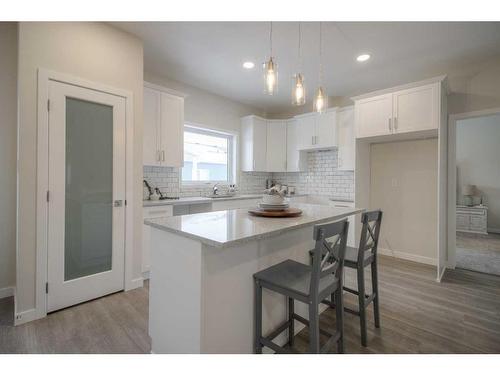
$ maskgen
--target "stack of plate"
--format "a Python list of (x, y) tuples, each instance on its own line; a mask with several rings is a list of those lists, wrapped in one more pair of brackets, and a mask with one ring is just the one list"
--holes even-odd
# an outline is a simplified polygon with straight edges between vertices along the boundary
[(265, 203), (261, 202), (263, 203), (259, 203), (259, 208), (266, 211), (281, 211), (285, 210), (289, 208), (289, 204), (286, 202), (279, 204), (271, 204)]

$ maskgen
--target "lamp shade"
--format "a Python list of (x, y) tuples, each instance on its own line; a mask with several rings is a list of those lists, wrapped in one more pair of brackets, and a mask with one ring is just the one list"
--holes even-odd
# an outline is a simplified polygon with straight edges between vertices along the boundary
[(463, 185), (462, 190), (462, 194), (465, 196), (472, 196), (474, 195), (476, 190), (476, 186), (475, 185), (465, 184), (467, 185)]

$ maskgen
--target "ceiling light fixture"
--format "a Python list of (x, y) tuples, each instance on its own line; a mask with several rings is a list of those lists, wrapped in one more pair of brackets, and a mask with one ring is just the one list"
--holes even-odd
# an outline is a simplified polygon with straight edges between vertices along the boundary
[(243, 63), (243, 68), (248, 69), (253, 69), (255, 65), (252, 61), (247, 61)]
[(264, 63), (263, 67), (264, 69), (264, 92), (269, 95), (273, 95), (277, 92), (278, 78), (278, 68), (277, 64), (273, 61), (273, 50), (272, 39), (273, 25), (271, 21), (270, 26), (270, 56), (268, 61)]
[(294, 79), (292, 93), (292, 104), (296, 106), (300, 106), (305, 104), (305, 96), (304, 79), (302, 74), (300, 73), (301, 69), (301, 24), (299, 21), (298, 45), (298, 72), (293, 77)]
[(370, 59), (371, 56), (368, 54), (362, 54), (358, 56), (357, 56), (356, 60), (359, 62), (364, 62)]
[(328, 105), (327, 100), (328, 102), (328, 97), (325, 92), (321, 84), (322, 84), (323, 67), (322, 64), (322, 24), (320, 21), (319, 30), (319, 72), (318, 83), (319, 83), (314, 102), (314, 110), (319, 113), (323, 112), (327, 109)]

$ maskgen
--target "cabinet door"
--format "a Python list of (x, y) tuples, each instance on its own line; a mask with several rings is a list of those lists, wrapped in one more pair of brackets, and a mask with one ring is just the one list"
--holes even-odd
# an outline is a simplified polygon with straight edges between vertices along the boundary
[(180, 97), (161, 92), (161, 120), (160, 133), (161, 145), (160, 149), (161, 153), (161, 165), (175, 167), (183, 167), (184, 119), (184, 99)]
[(143, 140), (143, 165), (160, 165), (159, 137), (160, 115), (160, 92), (144, 86), (144, 117)]
[(432, 129), (437, 129), (439, 122), (439, 84), (432, 84), (424, 86), (413, 88), (396, 92), (393, 95), (394, 121), (394, 133), (401, 133)]
[(456, 230), (469, 230), (470, 228), (470, 218), (468, 214), (461, 214), (457, 213), (456, 216)]
[(298, 125), (296, 120), (288, 120), (287, 123), (287, 159), (286, 157), (287, 172), (298, 172), (302, 170), (301, 165), (299, 146), (299, 138)]
[(354, 111), (352, 107), (346, 109), (340, 110), (337, 115), (338, 143), (338, 170), (354, 170), (355, 162), (355, 143), (354, 120)]
[(315, 148), (329, 148), (338, 146), (337, 139), (336, 112), (337, 111), (327, 111), (327, 112), (316, 114), (315, 132), (314, 145)]
[(315, 120), (315, 114), (308, 114), (300, 117), (296, 117), (297, 124), (298, 144), (298, 149), (300, 150), (313, 148), (314, 143), (315, 127), (316, 118)]
[(267, 166), (266, 170), (269, 172), (286, 172), (287, 134), (286, 121), (281, 121), (273, 120), (271, 121), (267, 121), (267, 154), (266, 158), (267, 160)]
[(266, 171), (267, 167), (267, 123), (265, 120), (255, 117), (254, 116), (253, 123), (253, 134), (252, 138), (253, 158), (253, 171)]
[[(150, 266), (151, 226), (143, 224), (142, 252), (142, 272), (147, 272), (150, 270)], [(169, 217), (173, 215), (173, 207), (169, 205), (167, 206), (148, 207), (143, 208), (143, 219), (149, 219), (163, 217)]]
[(359, 138), (392, 134), (392, 94), (387, 94), (370, 98), (358, 100), (355, 104), (355, 119), (356, 137)]

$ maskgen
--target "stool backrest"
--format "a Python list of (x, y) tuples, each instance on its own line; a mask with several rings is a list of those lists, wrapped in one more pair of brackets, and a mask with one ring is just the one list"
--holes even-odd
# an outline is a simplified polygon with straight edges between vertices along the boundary
[(333, 276), (332, 282), (341, 280), (342, 276), (349, 224), (346, 218), (344, 220), (331, 223), (321, 224), (314, 226), (314, 240), (316, 241), (314, 251), (310, 287), (310, 295), (314, 301), (318, 299), (320, 281), (324, 278)]
[(365, 257), (366, 252), (370, 251), (372, 256), (376, 256), (378, 245), (381, 224), (382, 218), (382, 210), (373, 210), (362, 214), (361, 223), (362, 221), (363, 227), (362, 225), (361, 235), (358, 252), (358, 264), (362, 264)]

